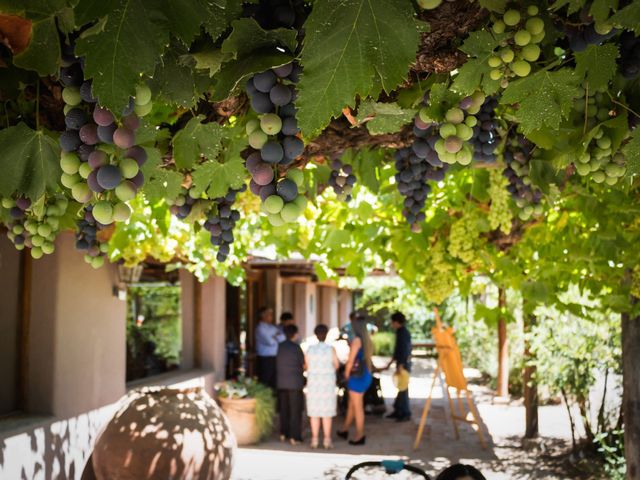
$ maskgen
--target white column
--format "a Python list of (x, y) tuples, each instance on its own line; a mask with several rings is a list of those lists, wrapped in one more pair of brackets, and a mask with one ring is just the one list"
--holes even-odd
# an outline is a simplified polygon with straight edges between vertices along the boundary
[(270, 269), (265, 272), (266, 290), (266, 305), (274, 309), (275, 322), (278, 322), (280, 314), (282, 313), (282, 281), (279, 270), (275, 269)]
[(337, 288), (332, 286), (322, 286), (318, 288), (321, 292), (320, 297), (321, 307), (319, 310), (322, 316), (318, 318), (318, 323), (324, 323), (330, 328), (338, 327), (338, 303)]
[(341, 327), (347, 324), (349, 320), (349, 315), (353, 309), (352, 302), (352, 294), (350, 290), (344, 289), (340, 289), (338, 296), (338, 326)]

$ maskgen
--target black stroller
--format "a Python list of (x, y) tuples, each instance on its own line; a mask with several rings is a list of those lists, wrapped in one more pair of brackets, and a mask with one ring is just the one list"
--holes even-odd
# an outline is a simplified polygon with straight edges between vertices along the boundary
[(368, 467), (382, 467), (387, 475), (394, 475), (403, 470), (406, 470), (421, 476), (428, 480), (430, 480), (429, 475), (420, 468), (407, 464), (399, 460), (383, 460), (381, 461), (366, 461), (353, 466), (346, 475), (345, 480), (349, 480), (356, 471)]
[[(379, 375), (373, 373), (373, 377), (371, 385), (364, 395), (364, 408), (366, 414), (382, 415), (386, 412), (386, 408), (381, 388)], [(341, 365), (338, 371), (337, 377), (338, 389), (338, 410), (341, 415), (345, 415), (347, 410), (348, 402), (347, 383), (344, 376), (344, 365)]]

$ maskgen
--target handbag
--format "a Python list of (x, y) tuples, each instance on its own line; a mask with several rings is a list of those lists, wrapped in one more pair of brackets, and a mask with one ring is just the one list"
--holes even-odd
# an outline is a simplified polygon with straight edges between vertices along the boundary
[(366, 369), (365, 362), (358, 356), (356, 356), (350, 372), (350, 377), (355, 378), (360, 378), (364, 376), (365, 374), (365, 367)]

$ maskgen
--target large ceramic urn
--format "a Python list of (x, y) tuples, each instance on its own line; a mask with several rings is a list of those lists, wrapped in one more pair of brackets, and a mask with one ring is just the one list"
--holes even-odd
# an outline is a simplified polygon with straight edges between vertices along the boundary
[(186, 389), (157, 388), (138, 390), (131, 393), (123, 406), (115, 415), (98, 438), (92, 456), (95, 475), (98, 480), (190, 479), (214, 480), (228, 479), (231, 474), (233, 453), (236, 441), (224, 414), (214, 400), (200, 388)]

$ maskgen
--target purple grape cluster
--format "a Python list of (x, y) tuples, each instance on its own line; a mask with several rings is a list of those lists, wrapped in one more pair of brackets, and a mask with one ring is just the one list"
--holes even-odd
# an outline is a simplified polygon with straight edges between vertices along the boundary
[(62, 96), (65, 103), (65, 119), (66, 129), (60, 136), (59, 140), (62, 151), (60, 163), (63, 172), (60, 183), (69, 188), (74, 199), (83, 204), (94, 202), (93, 215), (103, 224), (126, 220), (132, 212), (126, 202), (134, 198), (145, 181), (140, 168), (147, 159), (146, 151), (141, 147), (135, 145), (135, 133), (140, 124), (140, 116), (146, 115), (152, 108), (151, 92), (146, 85), (137, 86), (135, 95), (124, 110), (120, 121), (107, 109), (100, 106), (93, 94), (91, 80), (84, 79), (82, 59), (76, 58), (71, 45), (65, 45), (62, 66), (59, 76), (63, 87)]
[(246, 184), (239, 189), (230, 189), (225, 196), (214, 199), (211, 210), (204, 223), (204, 227), (211, 235), (211, 244), (219, 247), (216, 258), (220, 262), (225, 262), (230, 252), (230, 247), (234, 240), (233, 230), (240, 217), (240, 212), (232, 207), (239, 193), (246, 191)]
[(189, 189), (183, 186), (178, 196), (173, 201), (167, 200), (170, 205), (170, 212), (179, 219), (182, 220), (186, 219), (191, 213), (195, 205), (200, 202), (200, 203), (206, 201), (195, 195), (195, 189)]
[(569, 42), (570, 49), (575, 52), (582, 52), (590, 45), (598, 45), (613, 37), (618, 31), (615, 29), (609, 29), (597, 31), (598, 29), (594, 23), (590, 23), (586, 25), (564, 25), (563, 28)]
[(506, 166), (503, 174), (509, 182), (507, 189), (510, 193), (516, 204), (521, 209), (519, 215), (521, 219), (527, 221), (531, 216), (542, 213), (542, 192), (531, 184), (530, 171), (530, 161), (532, 157), (533, 149), (533, 144), (523, 136), (519, 134), (513, 138), (508, 139), (505, 146), (504, 155)]
[(421, 229), (420, 224), (425, 220), (424, 207), (428, 195), (431, 191), (431, 186), (426, 182), (431, 181), (442, 181), (449, 166), (440, 160), (435, 150), (435, 144), (440, 137), (434, 126), (426, 124), (417, 116), (414, 125), (414, 132), (417, 137), (411, 146), (398, 150), (395, 154), (395, 165), (397, 172), (395, 176), (398, 192), (405, 197), (402, 213), (414, 232), (419, 232)]
[(76, 230), (75, 235), (76, 241), (75, 246), (77, 250), (86, 252), (84, 258), (86, 262), (96, 269), (101, 267), (104, 263), (108, 249), (108, 244), (100, 242), (98, 238), (98, 233), (104, 226), (97, 221), (92, 214), (93, 206), (88, 204), (84, 210), (83, 217), (76, 222)]
[(260, 25), (265, 29), (285, 28), (289, 28), (300, 25), (305, 21), (298, 13), (304, 13), (304, 2), (300, 0), (294, 0), (293, 2), (289, 0), (261, 0), (252, 4), (246, 6), (246, 13), (257, 20)]
[(353, 173), (353, 168), (350, 164), (345, 164), (339, 159), (333, 159), (330, 165), (331, 171), (328, 181), (329, 186), (331, 186), (339, 199), (349, 202), (352, 198), (351, 193), (357, 180), (355, 175)]
[(498, 100), (493, 97), (487, 97), (476, 116), (478, 122), (473, 128), (473, 135), (471, 142), (474, 147), (473, 160), (485, 163), (493, 163), (496, 159), (495, 153), (499, 139), (497, 130), (498, 124), (495, 115), (495, 110), (498, 105)]
[(640, 37), (635, 36), (632, 31), (625, 31), (620, 36), (620, 58), (619, 60), (621, 73), (625, 79), (633, 79), (640, 75)]
[(291, 165), (304, 151), (304, 144), (298, 136), (299, 130), (295, 116), (296, 112), (294, 104), (296, 93), (294, 85), (298, 82), (300, 67), (295, 63), (290, 63), (254, 75), (247, 83), (246, 88), (254, 111), (259, 115), (259, 119), (250, 120), (246, 126), (250, 148), (246, 160), (246, 167), (252, 177), (249, 186), (252, 193), (261, 197), (263, 208), (273, 226), (293, 221), (303, 212), (306, 202), (301, 197), (299, 189), (302, 185), (302, 176), (295, 174), (280, 178), (280, 168)]

